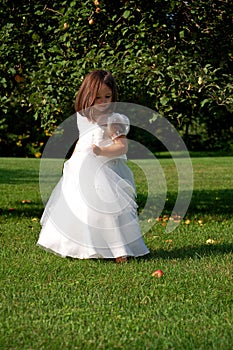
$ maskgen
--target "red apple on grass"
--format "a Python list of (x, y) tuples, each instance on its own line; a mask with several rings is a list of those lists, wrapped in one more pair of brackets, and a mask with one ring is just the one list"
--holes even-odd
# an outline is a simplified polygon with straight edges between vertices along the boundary
[(157, 269), (159, 270), (155, 270), (152, 274), (153, 277), (158, 277), (158, 278), (162, 277), (164, 273), (163, 272), (161, 269)]

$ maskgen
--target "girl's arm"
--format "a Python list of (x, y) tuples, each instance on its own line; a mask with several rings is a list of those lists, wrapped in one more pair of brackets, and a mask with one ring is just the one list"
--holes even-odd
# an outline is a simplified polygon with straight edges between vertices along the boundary
[(115, 139), (114, 140), (114, 144), (110, 146), (104, 147), (99, 146), (95, 145), (92, 145), (92, 148), (95, 155), (100, 156), (110, 157), (119, 156), (127, 153), (128, 149), (128, 142), (126, 137), (124, 136), (122, 136)]

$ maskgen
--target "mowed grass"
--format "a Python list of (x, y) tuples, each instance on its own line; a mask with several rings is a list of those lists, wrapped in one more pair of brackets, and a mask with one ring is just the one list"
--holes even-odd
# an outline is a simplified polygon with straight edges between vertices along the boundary
[[(137, 259), (132, 259), (126, 264), (117, 265), (114, 261), (102, 260), (86, 260), (64, 259), (44, 251), (36, 245), (40, 229), (39, 220), (43, 210), (39, 187), (38, 178), (40, 161), (36, 159), (19, 159), (1, 158), (1, 168), (0, 186), (1, 192), (0, 207), (1, 212), (0, 231), (1, 253), (0, 349), (22, 350), (99, 349), (171, 349), (184, 350), (204, 349), (229, 350), (233, 348), (233, 316), (232, 312), (233, 298), (233, 216), (233, 157), (212, 157), (210, 158), (193, 158), (194, 188), (192, 200), (185, 218), (173, 232), (166, 233), (167, 214), (171, 213), (176, 198), (177, 188), (177, 175), (172, 159), (161, 159), (159, 162), (165, 174), (167, 185), (166, 204), (159, 220), (156, 220), (156, 208), (151, 208), (148, 220), (151, 224), (149, 231), (144, 234), (145, 241), (150, 250), (150, 255)], [(147, 191), (143, 169), (150, 169), (151, 160), (143, 160), (140, 167), (132, 163), (129, 164), (133, 170), (137, 184), (140, 209), (146, 203)], [(157, 269), (163, 269), (164, 275), (160, 278), (152, 277), (152, 272)]]

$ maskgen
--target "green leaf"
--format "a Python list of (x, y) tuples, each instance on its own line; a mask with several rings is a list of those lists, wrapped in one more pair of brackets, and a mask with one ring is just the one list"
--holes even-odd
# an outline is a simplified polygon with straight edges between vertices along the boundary
[(168, 105), (166, 104), (170, 101), (169, 100), (166, 96), (162, 96), (160, 99), (160, 101), (163, 106)]
[(202, 108), (205, 104), (210, 102), (210, 99), (203, 99), (205, 100), (201, 101), (201, 106)]
[(182, 40), (183, 39), (185, 35), (184, 34), (184, 30), (183, 30), (179, 32), (179, 36)]
[(125, 10), (122, 16), (126, 19), (130, 16), (130, 11), (129, 10)]

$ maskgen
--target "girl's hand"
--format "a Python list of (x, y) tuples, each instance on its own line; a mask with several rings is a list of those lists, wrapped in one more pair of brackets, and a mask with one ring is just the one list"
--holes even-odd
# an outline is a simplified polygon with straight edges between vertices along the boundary
[(113, 157), (117, 157), (127, 153), (128, 147), (128, 145), (127, 138), (123, 136), (119, 137), (118, 137), (112, 142), (114, 142), (112, 145), (104, 147), (100, 147), (94, 144), (92, 146), (93, 153), (98, 156)]
[(98, 146), (94, 144), (92, 146), (93, 153), (98, 156), (101, 154), (101, 148)]

